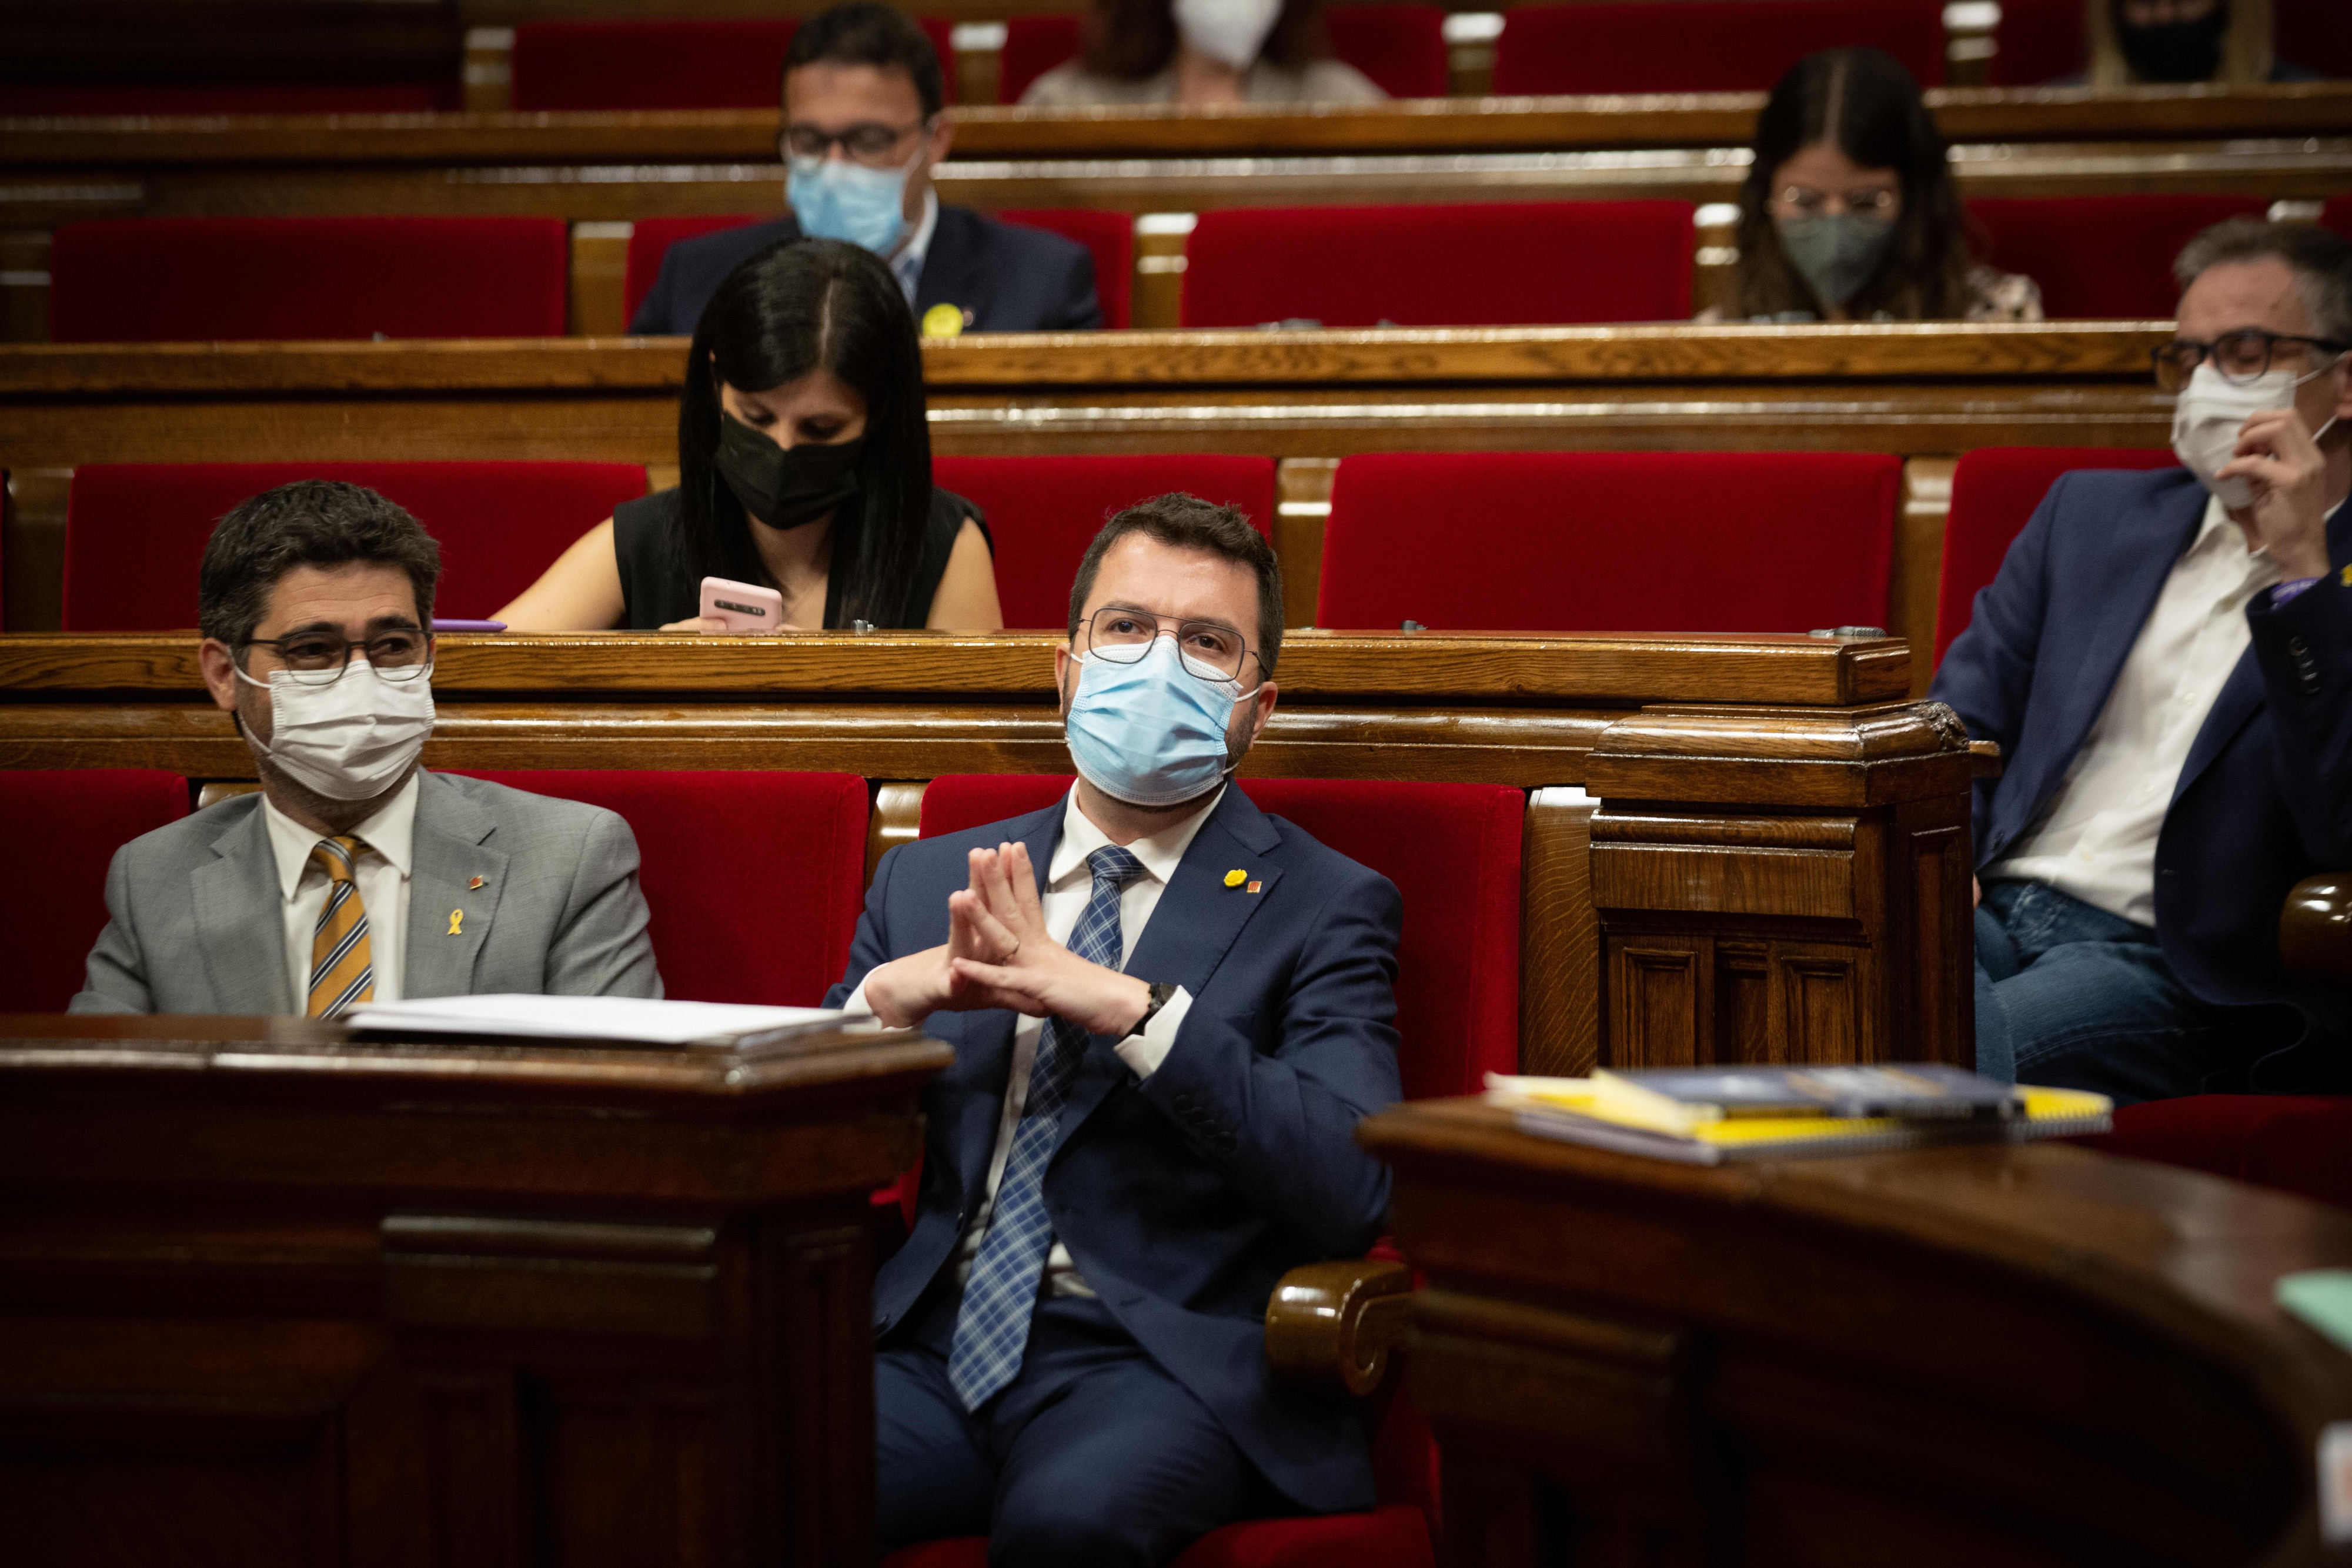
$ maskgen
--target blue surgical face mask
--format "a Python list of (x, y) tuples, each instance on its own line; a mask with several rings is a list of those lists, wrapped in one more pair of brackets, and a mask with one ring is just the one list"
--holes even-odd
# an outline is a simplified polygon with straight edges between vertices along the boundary
[(1227, 741), (1234, 705), (1249, 695), (1234, 679), (1203, 678), (1185, 666), (1172, 636), (1160, 636), (1137, 663), (1120, 664), (1096, 655), (1073, 655), (1081, 672), (1065, 724), (1066, 741), (1078, 772), (1103, 792), (1128, 804), (1147, 807), (1171, 806), (1207, 794), (1238, 762)]
[(873, 169), (840, 158), (793, 159), (787, 180), (787, 196), (803, 235), (853, 243), (879, 256), (887, 254), (907, 230), (904, 205), (906, 186), (916, 160), (898, 168)]

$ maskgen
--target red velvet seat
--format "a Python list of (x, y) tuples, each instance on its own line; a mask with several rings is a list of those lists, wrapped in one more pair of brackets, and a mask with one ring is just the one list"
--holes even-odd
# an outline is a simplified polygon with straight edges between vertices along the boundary
[[(773, 108), (780, 100), (782, 63), (799, 22), (797, 18), (761, 19), (547, 22), (518, 26), (512, 53), (512, 105), (516, 110), (593, 110)], [(946, 99), (956, 101), (956, 79), (949, 22), (925, 18), (920, 22), (940, 57)]]
[(580, 535), (610, 515), (615, 503), (645, 494), (645, 470), (634, 464), (506, 463), (98, 465), (78, 469), (72, 481), (66, 533), (63, 625), (80, 632), (173, 630), (194, 625), (198, 568), (204, 547), (218, 519), (248, 496), (304, 477), (344, 480), (374, 488), (415, 514), (442, 545), (443, 571), (435, 610), (444, 619), (485, 619), (532, 582)]
[(2000, 0), (2000, 17), (1993, 34), (1995, 52), (1987, 64), (1987, 84), (1998, 87), (2042, 85), (2085, 70), (2088, 63), (2088, 42), (2084, 18), (2084, 0)]
[(2111, 1133), (2077, 1141), (2106, 1152), (2181, 1166), (2352, 1209), (2352, 1096), (2212, 1095), (2143, 1103), (2116, 1110)]
[[(1129, 325), (1133, 269), (1132, 218), (1124, 214), (1078, 209), (1023, 209), (996, 213), (1003, 221), (1055, 232), (1087, 246), (1094, 256), (1097, 294), (1106, 327), (1123, 329)], [(673, 244), (705, 234), (771, 220), (777, 214), (644, 218), (634, 223), (627, 248), (624, 279), (625, 319), (632, 319), (658, 277), (662, 257)]]
[(2296, 66), (2336, 80), (2352, 79), (2352, 8), (2339, 0), (2274, 0), (2274, 33), (2278, 56)]
[(1291, 319), (1312, 319), (1329, 328), (1504, 325), (1683, 319), (1690, 316), (1694, 206), (1684, 202), (1642, 201), (1227, 209), (1202, 214), (1188, 242), (1181, 315), (1187, 328), (1246, 327)]
[(454, 74), (444, 79), (383, 82), (274, 84), (96, 83), (10, 83), (0, 86), (0, 116), (246, 115), (418, 113), (454, 110), (462, 107), (460, 87)]
[[(1470, 784), (1248, 779), (1241, 786), (1261, 809), (1288, 820), (1328, 846), (1388, 875), (1400, 890), (1405, 914), (1397, 986), (1403, 1090), (1407, 1099), (1474, 1092), (1488, 1071), (1517, 1071), (1519, 905), (1524, 800), (1517, 789)], [(1433, 1447), (1416, 1410), (1399, 1399), (1378, 1408), (1374, 1449), (1381, 1508), (1359, 1514), (1253, 1521), (1224, 1527), (1198, 1542), (1177, 1560), (1186, 1568), (1430, 1568), (1435, 1496)], [(976, 826), (1048, 806), (1070, 788), (1066, 776), (949, 776), (933, 780), (923, 796), (919, 831), (925, 837)], [(975, 1568), (986, 1559), (984, 1541), (928, 1542), (888, 1557), (886, 1568)]]
[(67, 225), (55, 232), (51, 256), (50, 338), (58, 342), (466, 338), (561, 336), (565, 332), (569, 240), (562, 219), (517, 217), (194, 217), (105, 220)]
[(1766, 90), (1801, 57), (1822, 49), (1845, 47), (1876, 47), (1900, 61), (1925, 89), (1943, 82), (1945, 45), (1941, 0), (1663, 0), (1659, 3), (1579, 4), (1521, 6), (1508, 10), (1496, 49), (1493, 90), (1507, 95)]
[(2061, 474), (2078, 469), (2103, 468), (2147, 469), (2176, 465), (2177, 458), (2167, 449), (2015, 447), (1977, 449), (1963, 455), (1956, 468), (1945, 535), (1938, 591), (1935, 653), (1937, 663), (1970, 619), (1976, 594), (1993, 580), (2011, 544)]
[(87, 956), (106, 923), (105, 882), (112, 856), (124, 843), (187, 815), (190, 800), (189, 781), (179, 774), (155, 769), (0, 770), (0, 951), (9, 956), (0, 966), (0, 1012), (59, 1012), (81, 988)]
[(1324, 540), (1318, 626), (1392, 630), (1409, 619), (1433, 629), (1693, 632), (1799, 632), (1846, 624), (1885, 625), (1901, 462), (1893, 455), (1789, 453), (1353, 455), (1339, 463)]
[(2320, 221), (2323, 225), (2352, 240), (2352, 194), (2331, 199), (2324, 205)]
[(2266, 198), (2168, 194), (1985, 199), (1967, 204), (1971, 223), (1984, 236), (1984, 260), (2002, 271), (2030, 276), (2041, 287), (2045, 313), (2053, 319), (2116, 319), (2171, 321), (2179, 295), (2171, 267), (2180, 249), (2200, 231), (2231, 216), (2263, 217), (2269, 204)]
[(1111, 514), (1137, 501), (1178, 489), (1239, 508), (1269, 538), (1275, 507), (1276, 465), (1270, 458), (1181, 454), (1167, 455), (934, 458), (934, 483), (980, 504), (987, 515), (993, 542), (999, 596), (1006, 627), (1062, 630), (1066, 626), (1070, 588), (1084, 550)]
[[(1444, 8), (1415, 4), (1332, 5), (1323, 15), (1335, 56), (1364, 74), (1392, 98), (1444, 97), (1449, 91), (1448, 57), (1442, 33)], [(1008, 21), (1006, 41), (1000, 57), (999, 97), (1003, 103), (1015, 104), (1037, 77), (1078, 55), (1082, 41), (1082, 18), (1066, 15), (1014, 16)]]
[(842, 973), (863, 898), (868, 797), (865, 780), (855, 774), (746, 771), (482, 771), (472, 776), (541, 794), (612, 809), (630, 822), (641, 853), (640, 885), (650, 910), (650, 933), (667, 996), (677, 999), (815, 1007)]

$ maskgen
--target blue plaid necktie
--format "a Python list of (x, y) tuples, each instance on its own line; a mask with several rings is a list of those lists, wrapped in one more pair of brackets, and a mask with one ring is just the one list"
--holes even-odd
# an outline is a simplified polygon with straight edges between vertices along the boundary
[[(1020, 1369), (1044, 1269), (1055, 1235), (1042, 1197), (1042, 1178), (1055, 1147), (1058, 1120), (1088, 1042), (1087, 1031), (1064, 1019), (1048, 1016), (1043, 1028), (1022, 1116), (999, 1184), (991, 1221), (967, 1281), (950, 1343), (950, 1382), (967, 1408), (976, 1410), (1013, 1378)], [(1093, 878), (1091, 897), (1067, 945), (1077, 956), (1115, 970), (1121, 967), (1122, 939), (1119, 909), (1121, 889), (1143, 871), (1140, 861), (1126, 849), (1105, 845), (1087, 857)]]

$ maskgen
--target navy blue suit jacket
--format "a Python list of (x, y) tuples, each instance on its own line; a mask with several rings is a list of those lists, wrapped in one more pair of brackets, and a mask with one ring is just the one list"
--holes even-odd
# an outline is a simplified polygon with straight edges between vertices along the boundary
[[(912, 304), (917, 320), (937, 304), (953, 304), (970, 312), (965, 329), (979, 331), (1078, 330), (1101, 327), (1092, 254), (1086, 246), (1057, 234), (992, 220), (971, 210), (942, 204)], [(676, 243), (665, 254), (655, 283), (628, 329), (636, 335), (690, 335), (717, 287), (736, 267), (767, 246), (800, 237), (797, 221), (790, 214), (776, 221), (700, 235)]]
[[(1368, 1446), (1352, 1410), (1276, 1389), (1265, 1365), (1263, 1315), (1278, 1278), (1302, 1262), (1361, 1254), (1383, 1228), (1390, 1176), (1353, 1138), (1358, 1120), (1400, 1099), (1392, 989), (1402, 904), (1393, 884), (1228, 789), (1181, 862), (1127, 964), (1130, 975), (1184, 987), (1194, 999), (1164, 1061), (1148, 1079), (1138, 1079), (1103, 1037), (1093, 1038), (1060, 1119), (1059, 1141), (1044, 1179), (1045, 1206), (1084, 1279), (1146, 1351), (1211, 1410), (1250, 1460), (1298, 1505), (1322, 1512), (1371, 1507), (1374, 1496)], [(877, 1331), (900, 1323), (949, 1260), (984, 1190), (1008, 1082), (1015, 1014), (1003, 1010), (933, 1013), (923, 1029), (956, 1047), (955, 1063), (923, 1092), (928, 1137), (918, 1217), (906, 1245), (881, 1268), (875, 1289)], [(843, 981), (827, 1001), (837, 1007), (874, 966), (947, 941), (949, 894), (968, 884), (967, 851), (1020, 841), (1042, 880), (1060, 835), (1064, 804), (1040, 812), (893, 849), (878, 865)], [(1224, 885), (1234, 868), (1259, 884)]]
[[(2173, 972), (2197, 996), (2225, 1006), (2291, 1001), (2332, 1034), (2352, 1029), (2345, 998), (2294, 987), (2284, 972), (2275, 935), (2281, 907), (2293, 884), (2317, 871), (2352, 868), (2352, 589), (2342, 574), (2352, 559), (2352, 507), (2337, 511), (2327, 532), (2334, 573), (2276, 609), (2262, 592), (2247, 606), (2252, 641), (2210, 709), (2178, 779), (2158, 842), (2155, 893), (2158, 933)], [(2172, 566), (2197, 536), (2208, 494), (2186, 468), (2146, 472), (2084, 471), (2061, 476), (2008, 552), (1995, 580), (1976, 597), (1970, 626), (1951, 644), (1930, 693), (1956, 710), (1973, 737), (2000, 742), (2005, 767), (1998, 780), (1978, 782), (1974, 805), (1976, 862), (1980, 869), (2011, 852), (2045, 812), (2101, 710)], [(2284, 1061), (2271, 1065), (2271, 1087), (2291, 1087)], [(2305, 1060), (2294, 1072), (2329, 1065)]]

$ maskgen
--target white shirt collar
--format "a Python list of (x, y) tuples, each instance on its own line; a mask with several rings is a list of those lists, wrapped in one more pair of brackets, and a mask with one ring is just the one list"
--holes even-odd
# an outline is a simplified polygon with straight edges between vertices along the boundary
[[(355, 828), (352, 833), (405, 878), (409, 875), (412, 860), (415, 812), (422, 771), (412, 771), (406, 782), (386, 803)], [(295, 896), (313, 850), (323, 836), (287, 817), (265, 794), (263, 809), (284, 899), (290, 902)]]
[[(1124, 846), (1140, 861), (1147, 874), (1164, 886), (1170, 881), (1195, 836), (1223, 799), (1227, 784), (1193, 813), (1180, 821)], [(1055, 888), (1082, 873), (1091, 875), (1086, 861), (1092, 852), (1112, 841), (1080, 809), (1075, 786), (1066, 797), (1063, 831), (1049, 867), (1047, 887)]]
[(940, 204), (935, 188), (927, 188), (924, 194), (923, 214), (911, 235), (898, 251), (888, 258), (888, 264), (911, 306), (916, 296), (928, 249), (936, 231)]
[[(2209, 494), (2208, 501), (2197, 533), (2187, 550), (2183, 552), (2183, 559), (2217, 547), (2212, 542), (2215, 535), (2226, 529), (2230, 539), (2246, 557), (2250, 566), (2256, 559), (2253, 551), (2245, 546), (2243, 530), (2230, 517), (2219, 497)], [(2323, 516), (2323, 526), (2330, 522), (2346, 503), (2340, 500), (2336, 506), (2327, 508)], [(2268, 556), (2259, 558), (2267, 563)]]

